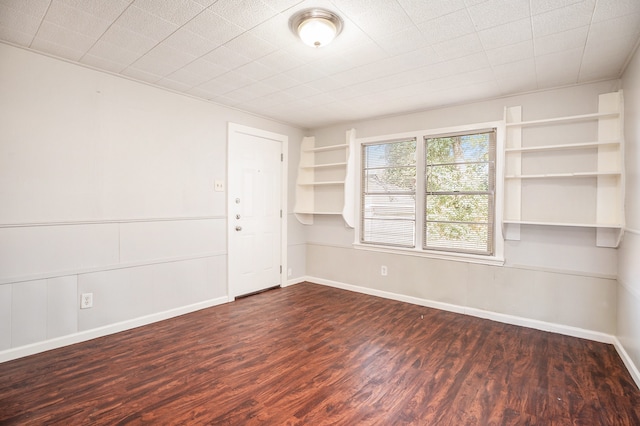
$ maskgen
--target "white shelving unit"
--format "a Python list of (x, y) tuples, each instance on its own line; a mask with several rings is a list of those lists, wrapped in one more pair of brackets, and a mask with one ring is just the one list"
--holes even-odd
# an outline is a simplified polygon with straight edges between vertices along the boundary
[[(596, 228), (596, 245), (603, 247), (618, 247), (624, 227), (623, 95), (621, 91), (599, 95), (598, 113), (522, 121), (522, 106), (506, 107), (504, 117), (506, 129), (505, 168), (505, 206), (503, 228), (506, 239), (520, 240), (520, 227), (524, 225)], [(585, 125), (588, 133), (590, 124), (598, 137), (566, 143), (562, 139), (568, 135), (582, 134), (583, 130), (570, 127)], [(577, 162), (588, 165), (587, 170), (573, 170)], [(539, 132), (531, 137), (525, 133), (527, 128), (535, 128)], [(535, 168), (535, 173), (526, 169)], [(545, 143), (539, 144), (540, 138)]]
[(296, 217), (302, 224), (309, 225), (313, 224), (315, 215), (341, 215), (349, 227), (353, 227), (355, 218), (354, 193), (354, 178), (355, 168), (353, 151), (355, 144), (355, 129), (346, 132), (346, 143), (324, 146), (315, 146), (315, 137), (307, 137), (303, 138), (296, 185), (296, 202), (294, 208), (294, 213)]

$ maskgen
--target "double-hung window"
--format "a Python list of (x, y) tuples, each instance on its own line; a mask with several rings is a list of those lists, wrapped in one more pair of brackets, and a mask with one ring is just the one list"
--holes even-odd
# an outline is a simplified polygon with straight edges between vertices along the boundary
[(371, 144), (363, 146), (361, 217), (362, 242), (401, 247), (415, 247), (416, 209), (416, 139), (410, 139)]
[(493, 255), (493, 240), (495, 197), (495, 130), (480, 132), (424, 137), (425, 149), (425, 196), (423, 249), (429, 249), (471, 253), (485, 255)]
[(383, 140), (364, 141), (361, 146), (361, 176), (359, 242), (362, 246), (403, 249), (423, 253), (445, 253), (492, 257), (496, 256), (496, 128), (476, 128), (444, 133), (421, 132), (408, 137)]

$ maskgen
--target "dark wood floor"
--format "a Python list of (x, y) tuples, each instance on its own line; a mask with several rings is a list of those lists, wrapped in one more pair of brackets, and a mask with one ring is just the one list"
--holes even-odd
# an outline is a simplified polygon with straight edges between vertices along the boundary
[(640, 393), (612, 346), (373, 297), (306, 283), (260, 294), (228, 304), (91, 341), (0, 364), (0, 424), (145, 424), (394, 425), (454, 425), (529, 424), (640, 425)]

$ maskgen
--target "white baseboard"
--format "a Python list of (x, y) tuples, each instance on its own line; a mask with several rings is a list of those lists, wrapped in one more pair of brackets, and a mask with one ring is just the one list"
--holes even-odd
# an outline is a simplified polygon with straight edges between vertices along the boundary
[(228, 302), (227, 296), (221, 297), (153, 314), (117, 323), (56, 338), (31, 344), (5, 350), (0, 352), (0, 363), (77, 343), (135, 328), (189, 313)]
[(308, 278), (303, 276), (304, 277), (299, 277), (288, 280), (283, 286), (284, 287), (286, 287), (304, 282)]
[(624, 347), (615, 335), (613, 344), (615, 348), (633, 379), (640, 390), (640, 371), (624, 348)]
[(600, 332), (559, 324), (489, 311), (425, 299), (379, 290), (347, 284), (315, 277), (306, 277), (306, 281), (361, 293), (423, 306), (472, 316), (491, 320), (508, 324), (521, 326), (586, 339), (604, 343), (614, 344), (615, 336)]

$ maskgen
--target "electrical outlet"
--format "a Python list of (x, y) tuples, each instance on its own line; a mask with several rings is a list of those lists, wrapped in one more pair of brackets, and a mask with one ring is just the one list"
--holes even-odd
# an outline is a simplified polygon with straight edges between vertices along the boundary
[(81, 295), (81, 300), (80, 307), (81, 309), (85, 309), (92, 308), (93, 304), (93, 293), (84, 293), (82, 294)]
[(215, 192), (224, 192), (224, 181), (220, 180), (215, 180), (214, 184), (214, 188)]
[(382, 264), (380, 271), (381, 275), (383, 276), (387, 276), (388, 272), (387, 266), (383, 265)]

